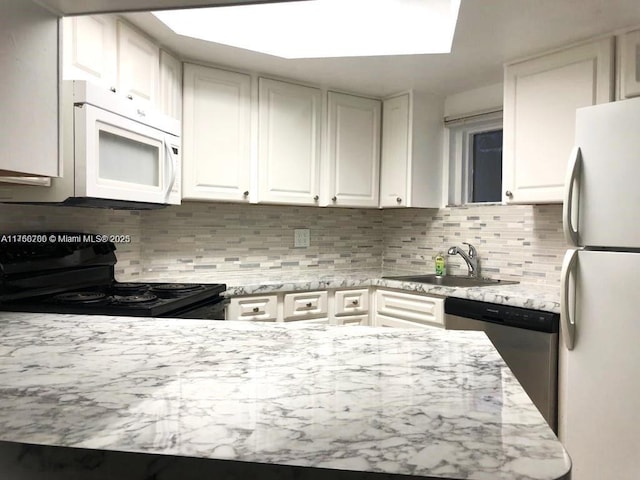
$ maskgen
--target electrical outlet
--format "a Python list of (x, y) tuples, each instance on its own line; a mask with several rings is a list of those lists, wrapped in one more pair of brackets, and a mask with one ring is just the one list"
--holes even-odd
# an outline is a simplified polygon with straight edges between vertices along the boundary
[(294, 229), (294, 248), (304, 248), (310, 246), (310, 233), (309, 229)]

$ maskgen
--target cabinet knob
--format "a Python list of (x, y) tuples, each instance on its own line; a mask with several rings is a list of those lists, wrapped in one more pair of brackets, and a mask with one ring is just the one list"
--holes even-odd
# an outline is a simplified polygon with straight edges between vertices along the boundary
[(249, 195), (249, 191), (244, 191), (243, 194), (244, 197), (248, 197)]
[(334, 196), (330, 199), (334, 202), (338, 201), (337, 200), (337, 196)]
[(506, 196), (510, 198), (514, 197), (513, 196), (513, 193), (509, 190), (508, 189), (505, 193)]
[(142, 117), (146, 116), (146, 115), (145, 111), (141, 109), (137, 109), (137, 111), (138, 115)]
[(351, 302), (353, 304), (351, 305), (357, 306), (359, 303), (360, 302), (356, 299)]
[(129, 93), (126, 97), (127, 99), (132, 100), (133, 100), (133, 96), (130, 94)]
[(255, 313), (258, 313), (259, 312), (259, 308), (257, 307), (255, 307), (251, 310)]
[(309, 308), (311, 308), (313, 306), (312, 302), (308, 302), (307, 304), (306, 302), (306, 307)]
[(402, 199), (401, 197), (397, 197), (396, 200), (397, 203), (402, 203)]
[(111, 85), (110, 90), (111, 92), (116, 93), (117, 89), (116, 91), (116, 87), (112, 86)]
[(319, 196), (317, 195), (316, 195), (313, 197), (314, 201), (318, 201), (319, 200)]

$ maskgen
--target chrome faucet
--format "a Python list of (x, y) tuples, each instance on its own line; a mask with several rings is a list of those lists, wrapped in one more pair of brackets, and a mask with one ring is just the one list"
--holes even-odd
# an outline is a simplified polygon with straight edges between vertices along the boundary
[(464, 259), (467, 265), (468, 269), (468, 275), (471, 277), (477, 277), (479, 272), (478, 264), (477, 251), (474, 246), (467, 242), (462, 243), (469, 246), (468, 254), (458, 247), (457, 246), (453, 246), (448, 249), (448, 255), (451, 256), (458, 254)]

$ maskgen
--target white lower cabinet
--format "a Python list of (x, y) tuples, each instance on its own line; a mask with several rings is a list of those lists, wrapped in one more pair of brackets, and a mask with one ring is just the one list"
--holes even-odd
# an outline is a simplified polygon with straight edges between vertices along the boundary
[(273, 295), (238, 297), (231, 299), (227, 309), (227, 320), (233, 320), (270, 321), (276, 321), (278, 317), (278, 295)]
[(374, 325), (405, 328), (438, 327), (444, 328), (444, 298), (408, 293), (384, 289), (377, 289), (375, 295), (376, 312)]
[(328, 313), (327, 302), (328, 297), (326, 291), (317, 291), (315, 292), (300, 292), (285, 294), (283, 301), (283, 318), (284, 322), (316, 319), (323, 316), (327, 320)]
[(370, 295), (368, 287), (363, 289), (340, 290), (336, 290), (333, 296), (333, 308), (332, 323), (342, 325), (370, 325), (370, 318), (369, 299)]
[(373, 290), (367, 287), (361, 288), (273, 293), (268, 295), (255, 295), (231, 298), (227, 311), (227, 320), (240, 320), (343, 325), (368, 325), (401, 328), (430, 328), (437, 327), (444, 328), (444, 298), (424, 295), (382, 288)]
[(231, 298), (226, 315), (226, 320), (238, 320), (288, 322), (317, 324), (356, 325), (369, 325), (369, 288), (362, 289), (319, 291), (305, 291), (286, 293), (276, 293), (268, 295), (256, 295)]
[(433, 327), (432, 325), (428, 325), (407, 320), (386, 316), (387, 315), (376, 314), (376, 326), (387, 327), (399, 328), (412, 329), (428, 329)]

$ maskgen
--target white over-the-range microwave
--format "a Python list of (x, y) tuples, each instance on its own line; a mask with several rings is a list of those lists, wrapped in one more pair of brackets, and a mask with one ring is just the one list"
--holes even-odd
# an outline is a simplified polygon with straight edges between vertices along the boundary
[[(48, 179), (32, 177), (21, 179), (14, 178), (17, 184), (0, 183), (0, 202), (39, 203), (60, 203), (71, 205), (119, 208), (152, 208), (181, 202), (181, 163), (180, 122), (157, 111), (144, 108), (104, 87), (82, 80), (62, 81), (61, 102), (61, 143), (62, 177)], [(28, 132), (25, 132), (25, 141), (29, 141)]]

